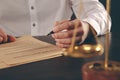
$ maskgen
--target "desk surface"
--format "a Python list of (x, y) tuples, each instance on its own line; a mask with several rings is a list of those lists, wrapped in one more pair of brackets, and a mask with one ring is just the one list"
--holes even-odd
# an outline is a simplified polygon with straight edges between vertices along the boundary
[[(81, 68), (86, 62), (98, 60), (102, 60), (104, 59), (104, 55), (96, 57), (93, 58), (85, 59), (79, 59), (81, 58), (75, 59), (76, 58), (67, 57), (63, 56), (47, 60), (35, 62), (31, 63), (18, 66), (5, 69), (0, 70), (0, 80), (82, 80), (81, 76), (82, 76), (81, 72)], [(118, 34), (112, 34), (111, 39), (111, 43), (109, 59), (112, 60), (116, 61), (120, 61), (120, 48), (119, 50), (120, 46), (119, 43), (120, 39), (120, 35)], [(47, 41), (51, 43), (55, 43), (54, 42), (51, 37), (40, 36), (42, 37), (36, 37), (44, 41)]]

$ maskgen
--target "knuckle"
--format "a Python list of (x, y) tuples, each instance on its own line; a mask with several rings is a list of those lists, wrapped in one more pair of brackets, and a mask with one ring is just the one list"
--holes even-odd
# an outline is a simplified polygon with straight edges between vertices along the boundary
[(62, 27), (60, 28), (67, 29), (69, 28), (69, 22), (66, 22), (61, 25)]

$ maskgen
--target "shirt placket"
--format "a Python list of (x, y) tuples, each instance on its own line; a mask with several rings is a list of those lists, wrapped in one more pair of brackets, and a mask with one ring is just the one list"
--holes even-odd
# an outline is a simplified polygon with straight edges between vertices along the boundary
[(29, 0), (29, 8), (31, 21), (31, 34), (34, 36), (38, 35), (38, 22), (37, 18), (36, 5), (35, 0)]

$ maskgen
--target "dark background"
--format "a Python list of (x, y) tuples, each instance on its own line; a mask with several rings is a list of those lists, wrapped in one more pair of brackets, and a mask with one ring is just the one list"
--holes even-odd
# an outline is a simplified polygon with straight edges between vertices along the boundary
[[(119, 29), (120, 31), (120, 9), (119, 4), (120, 6), (120, 0), (111, 0), (111, 11), (110, 15), (112, 20), (112, 24), (111, 31), (113, 33), (120, 33)], [(105, 7), (105, 4), (106, 0), (100, 0), (104, 5)]]

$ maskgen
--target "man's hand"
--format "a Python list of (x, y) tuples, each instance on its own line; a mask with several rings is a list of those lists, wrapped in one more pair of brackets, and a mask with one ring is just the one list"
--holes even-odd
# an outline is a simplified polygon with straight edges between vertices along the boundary
[(8, 35), (0, 28), (0, 43), (12, 42), (16, 40), (16, 38), (14, 36)]
[[(82, 38), (84, 34), (84, 31), (85, 31), (83, 27), (84, 27), (82, 23), (81, 24), (80, 20), (77, 19), (72, 21), (66, 20), (60, 22), (56, 22), (55, 26), (53, 30), (54, 34), (52, 34), (52, 36), (55, 40), (56, 41), (56, 45), (60, 47), (65, 48), (69, 47), (71, 44), (74, 31), (75, 26), (76, 22), (78, 24), (76, 37), (76, 41), (77, 43), (82, 41)], [(89, 30), (87, 29), (87, 34)]]

